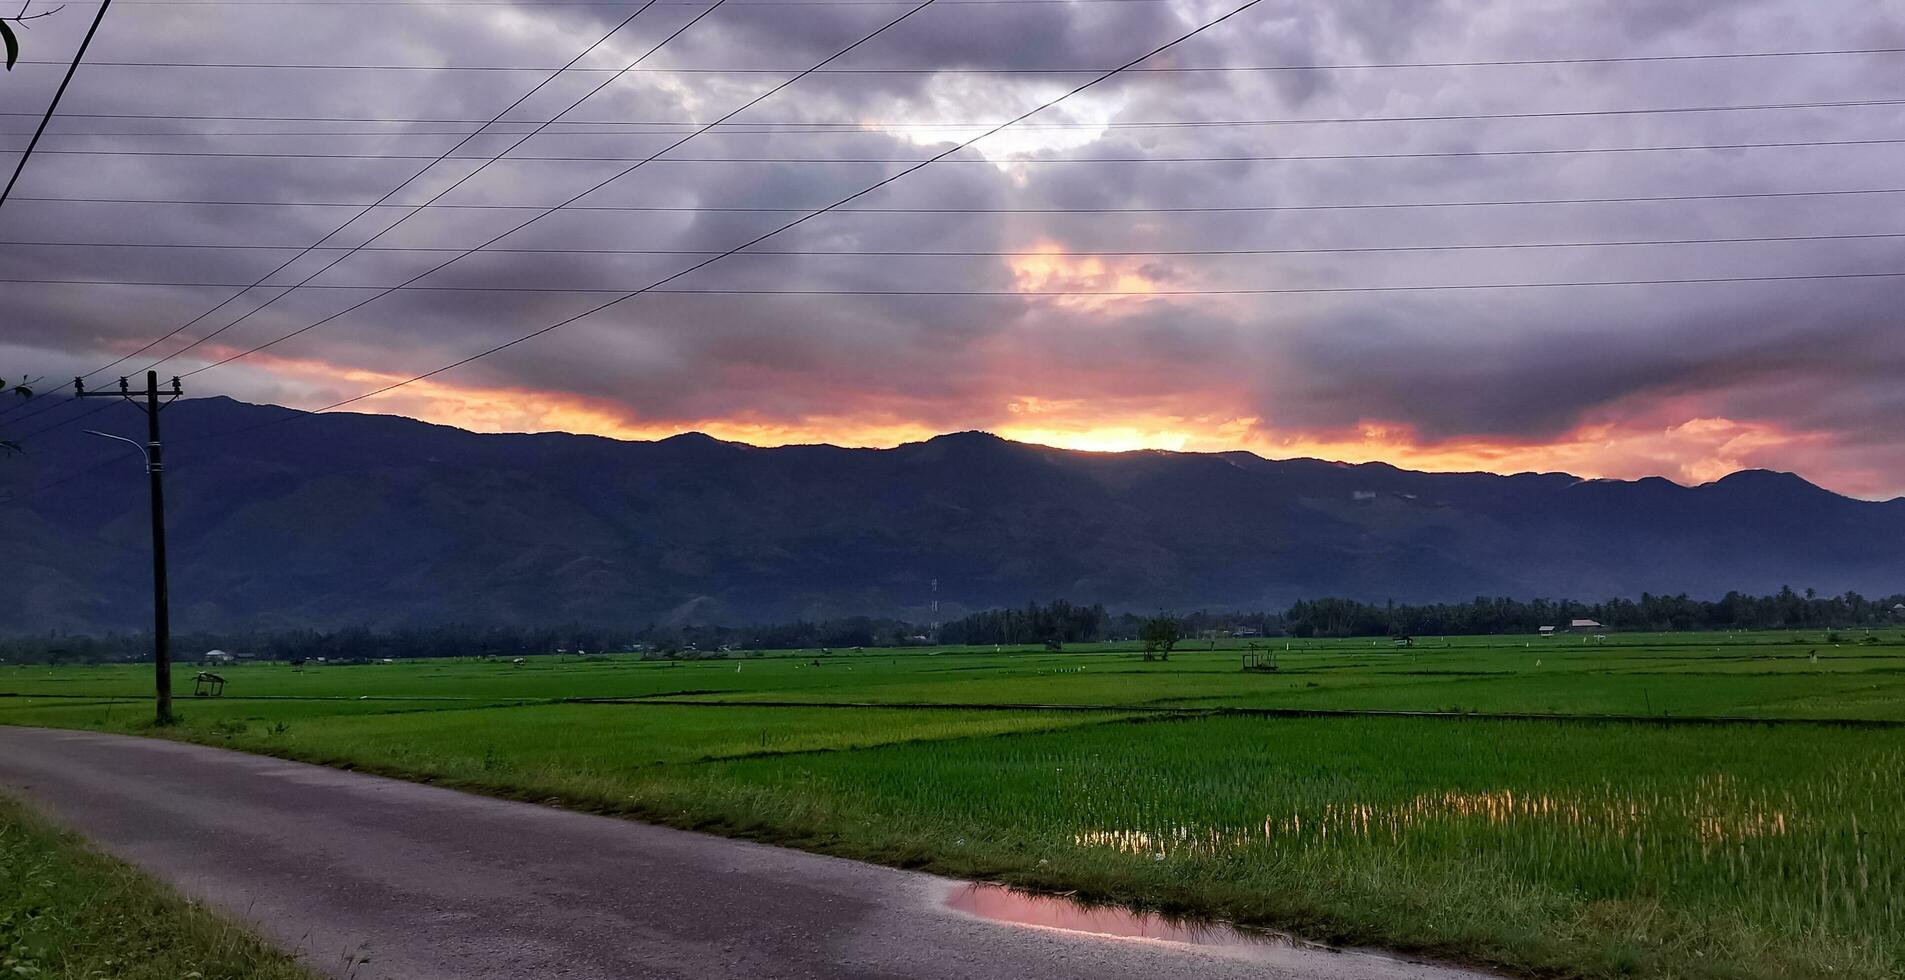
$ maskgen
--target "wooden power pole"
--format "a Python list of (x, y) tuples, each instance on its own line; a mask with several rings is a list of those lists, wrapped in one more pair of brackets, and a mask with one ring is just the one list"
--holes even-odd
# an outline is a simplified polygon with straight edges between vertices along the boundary
[(117, 397), (139, 405), (142, 398), (148, 424), (147, 441), (142, 445), (132, 440), (106, 433), (93, 433), (137, 445), (146, 457), (150, 497), (154, 601), (154, 648), (156, 720), (159, 725), (170, 725), (173, 721), (171, 685), (171, 655), (163, 485), (163, 466), (160, 415), (162, 409), (182, 394), (179, 378), (172, 378), (169, 391), (161, 391), (156, 371), (147, 371), (145, 392), (132, 391), (126, 378), (121, 378), (118, 391), (87, 392), (80, 377), (75, 379), (76, 397)]

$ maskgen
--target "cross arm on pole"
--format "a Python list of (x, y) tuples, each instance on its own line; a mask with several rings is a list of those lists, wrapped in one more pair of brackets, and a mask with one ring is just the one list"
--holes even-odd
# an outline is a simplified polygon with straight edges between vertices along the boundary
[(142, 396), (162, 407), (183, 395), (180, 378), (176, 377), (171, 378), (169, 391), (138, 392), (131, 389), (128, 378), (121, 377), (118, 390), (92, 391), (86, 390), (83, 378), (78, 377), (74, 379), (75, 398), (115, 397), (136, 400)]

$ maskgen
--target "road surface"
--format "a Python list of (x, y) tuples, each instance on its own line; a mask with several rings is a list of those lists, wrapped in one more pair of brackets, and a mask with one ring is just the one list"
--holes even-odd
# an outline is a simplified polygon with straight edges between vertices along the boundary
[(1116, 980), (1271, 978), (1318, 980), (1476, 980), (1477, 974), (1380, 956), (1269, 944), (1235, 947), (1125, 938), (991, 921), (947, 905), (964, 893), (966, 908), (981, 908), (959, 882), (875, 865), (217, 749), (152, 739), (0, 726), (0, 791), (21, 798), (103, 848), (249, 924), (321, 971), (358, 980), (462, 978), (1012, 978)]

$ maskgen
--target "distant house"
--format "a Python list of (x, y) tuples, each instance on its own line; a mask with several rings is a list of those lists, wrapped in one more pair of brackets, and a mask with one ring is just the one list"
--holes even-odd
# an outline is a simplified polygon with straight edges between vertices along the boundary
[(1905, 618), (1905, 603), (1894, 604), (1891, 610), (1892, 614), (1896, 617)]
[(206, 651), (201, 660), (207, 664), (232, 663), (237, 660), (237, 655), (218, 649)]
[(1603, 625), (1596, 621), (1591, 619), (1572, 619), (1569, 628), (1572, 630), (1597, 630), (1604, 629)]
[(1547, 637), (1555, 635), (1557, 627), (1551, 625), (1547, 626), (1542, 626), (1537, 629), (1540, 636)]

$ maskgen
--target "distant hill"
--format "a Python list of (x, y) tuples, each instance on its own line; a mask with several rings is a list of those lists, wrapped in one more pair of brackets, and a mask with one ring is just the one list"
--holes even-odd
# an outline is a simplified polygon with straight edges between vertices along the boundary
[[(292, 411), (214, 398), (183, 401), (166, 411), (174, 615), (180, 629), (491, 622), (516, 624), (756, 621), (866, 613), (924, 617), (935, 578), (946, 619), (972, 609), (1060, 597), (1122, 609), (1279, 608), (1298, 598), (1337, 595), (1379, 601), (1461, 600), (1480, 595), (1606, 597), (1659, 593), (1771, 592), (1782, 585), (1883, 594), (1905, 590), (1905, 499), (1879, 503), (1848, 499), (1788, 474), (1749, 470), (1691, 489), (1663, 480), (1585, 480), (1564, 474), (1433, 474), (1304, 459), (1271, 461), (1246, 453), (1082, 453), (1021, 444), (970, 431), (881, 451), (820, 446), (758, 448), (692, 435), (641, 443), (565, 434), (489, 435), (388, 416), (333, 414), (255, 429)], [(0, 630), (141, 628), (148, 617), (146, 490), (137, 461), (126, 460), (42, 494), (0, 501)], [(112, 450), (85, 427), (138, 435), (144, 423), (131, 406), (119, 406), (31, 440), (26, 456), (0, 460), (0, 498), (66, 474)], [(94, 409), (91, 404), (49, 410), (37, 422)]]

